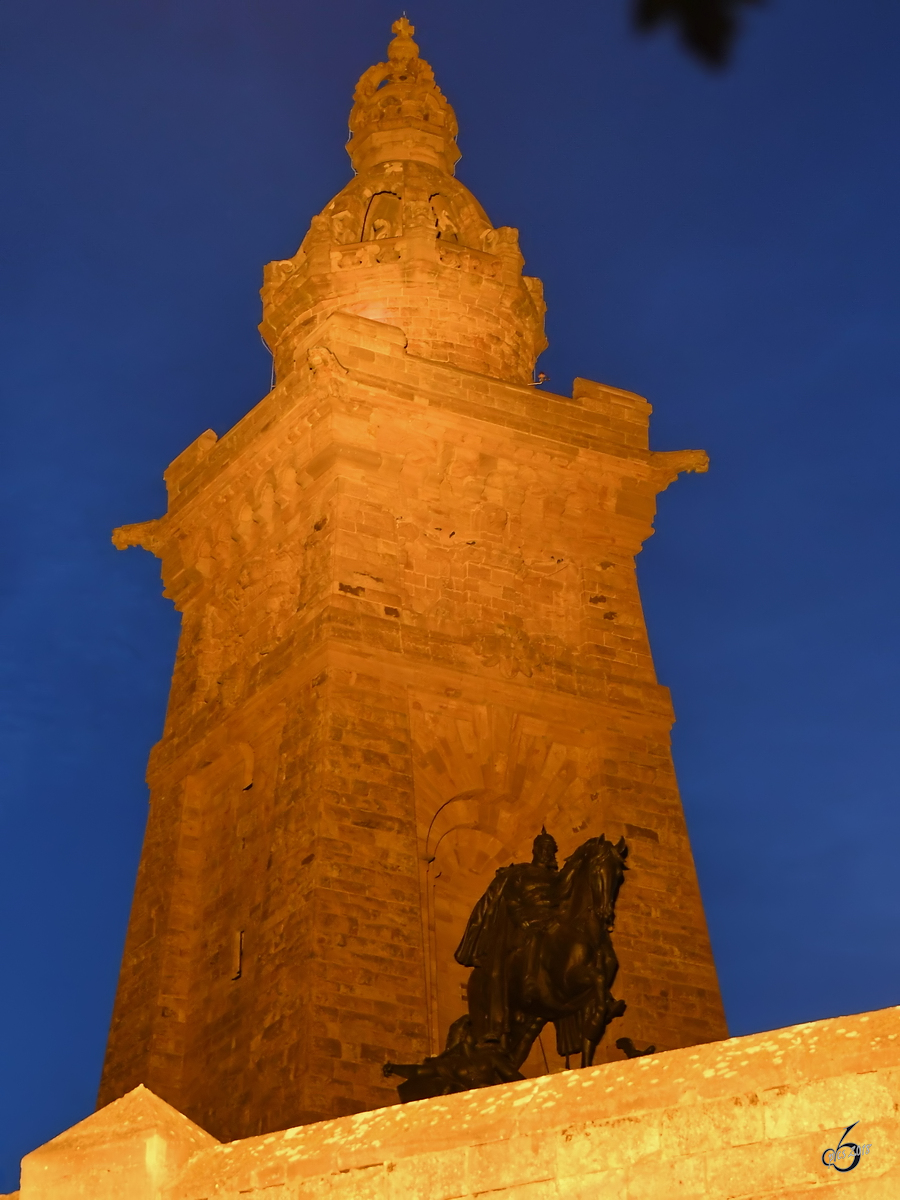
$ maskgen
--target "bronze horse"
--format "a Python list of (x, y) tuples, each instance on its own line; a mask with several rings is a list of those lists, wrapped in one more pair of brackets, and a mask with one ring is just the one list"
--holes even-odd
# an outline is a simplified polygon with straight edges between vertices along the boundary
[[(558, 1053), (567, 1059), (580, 1050), (582, 1066), (591, 1066), (597, 1046), (611, 1020), (624, 1014), (626, 1003), (613, 997), (611, 990), (619, 967), (610, 936), (614, 921), (616, 899), (624, 877), (627, 846), (623, 838), (614, 845), (602, 835), (587, 840), (567, 859), (554, 881), (554, 902), (545, 920), (527, 932), (507, 960), (509, 1030), (504, 1040), (509, 1058), (517, 1068), (524, 1062), (536, 1037), (549, 1021), (556, 1027)], [(474, 969), (469, 983), (470, 1013), (478, 1005), (480, 967)]]
[(468, 1013), (452, 1024), (444, 1051), (420, 1064), (385, 1063), (384, 1074), (404, 1077), (398, 1089), (401, 1101), (417, 1100), (522, 1079), (519, 1070), (540, 1031), (551, 1021), (556, 1027), (558, 1053), (567, 1059), (580, 1050), (582, 1066), (589, 1066), (608, 1023), (625, 1012), (625, 1004), (611, 996), (618, 965), (610, 937), (618, 892), (624, 878), (627, 847), (624, 838), (614, 845), (601, 835), (584, 842), (556, 871), (556, 842), (544, 830), (535, 840), (534, 862), (501, 868), (472, 914), (456, 958), (463, 965), (473, 966), (468, 986)]

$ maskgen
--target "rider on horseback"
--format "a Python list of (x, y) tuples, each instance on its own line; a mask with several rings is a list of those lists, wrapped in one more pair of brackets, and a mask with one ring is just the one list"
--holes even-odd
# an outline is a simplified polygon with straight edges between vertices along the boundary
[(475, 1037), (503, 1042), (509, 1030), (509, 991), (508, 966), (512, 952), (535, 942), (533, 934), (551, 919), (556, 907), (556, 885), (558, 878), (557, 845), (553, 837), (544, 828), (534, 841), (532, 862), (515, 864), (497, 870), (495, 877), (473, 911), (454, 957), (461, 965), (474, 968), (468, 987), (470, 1013)]
[[(455, 957), (461, 965), (473, 968), (467, 985), (468, 1012), (451, 1025), (445, 1050), (419, 1064), (384, 1064), (384, 1075), (400, 1075), (407, 1081), (399, 1087), (400, 1100), (414, 1100), (516, 1080), (534, 1042), (548, 1022), (556, 1028), (557, 1052), (569, 1065), (570, 1055), (581, 1052), (581, 1066), (590, 1066), (607, 1025), (625, 1012), (625, 1003), (611, 995), (619, 964), (610, 938), (618, 892), (624, 878), (628, 848), (623, 837), (614, 844), (601, 835), (590, 838), (569, 855), (561, 871), (557, 868), (555, 840), (543, 829), (534, 842), (532, 862), (501, 867), (473, 911)], [(619, 1047), (639, 1053), (626, 1038)]]
[(556, 904), (554, 891), (558, 872), (556, 840), (542, 828), (541, 833), (534, 839), (532, 864), (514, 864), (497, 872), (498, 876), (505, 873), (505, 884), (503, 888), (503, 898), (512, 921), (521, 929), (526, 931), (545, 923)]

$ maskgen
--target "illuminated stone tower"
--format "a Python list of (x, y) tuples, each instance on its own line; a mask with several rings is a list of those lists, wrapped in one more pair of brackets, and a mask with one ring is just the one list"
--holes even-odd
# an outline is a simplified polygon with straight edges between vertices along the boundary
[[(184, 618), (164, 735), (150, 757), (151, 806), (100, 1094), (102, 1104), (143, 1083), (219, 1138), (234, 1138), (393, 1103), (397, 1094), (380, 1073), (385, 1060), (412, 1061), (438, 1049), (449, 1023), (464, 1010), (465, 972), (451, 958), (470, 908), (499, 865), (522, 859), (543, 823), (566, 853), (591, 835), (626, 836), (631, 852), (614, 939), (622, 966), (616, 992), (630, 1007), (613, 1032), (668, 1049), (723, 1037), (726, 1029), (669, 747), (670, 701), (655, 677), (635, 578), (634, 559), (651, 530), (656, 495), (684, 470), (705, 470), (702, 452), (650, 453), (647, 402), (631, 393), (576, 379), (571, 399), (532, 386), (535, 359), (545, 345), (541, 283), (523, 275), (516, 230), (494, 227), (470, 192), (454, 178), (456, 120), (403, 20), (396, 23), (387, 61), (362, 75), (350, 118), (353, 181), (315, 218), (296, 256), (266, 268), (262, 329), (275, 357), (277, 385), (231, 432), (203, 434), (168, 467), (168, 514), (115, 532), (117, 546), (142, 545), (161, 557), (164, 585)], [(597, 1061), (619, 1055), (604, 1043)], [(546, 1070), (539, 1056), (525, 1070)]]

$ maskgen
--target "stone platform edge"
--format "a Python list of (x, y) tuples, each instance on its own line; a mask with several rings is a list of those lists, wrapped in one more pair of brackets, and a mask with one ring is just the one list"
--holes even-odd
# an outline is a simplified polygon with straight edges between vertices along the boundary
[[(222, 1144), (141, 1086), (24, 1157), (19, 1200), (311, 1200), (457, 1200), (489, 1194), (492, 1200), (580, 1200), (589, 1198), (688, 1200), (693, 1197), (809, 1200), (836, 1186), (843, 1200), (900, 1198), (900, 1007), (782, 1029), (385, 1109)], [(846, 1127), (857, 1122), (849, 1136), (863, 1151), (851, 1172), (836, 1169), (853, 1161), (849, 1152), (834, 1167), (822, 1162), (823, 1153), (837, 1146)]]

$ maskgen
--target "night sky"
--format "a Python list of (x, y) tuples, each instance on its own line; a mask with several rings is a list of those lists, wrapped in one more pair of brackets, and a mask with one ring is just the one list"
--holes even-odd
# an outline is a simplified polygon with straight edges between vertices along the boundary
[[(627, 0), (418, 0), (410, 11), (419, 45), (460, 118), (460, 174), (496, 224), (518, 226), (529, 271), (545, 281), (550, 347), (539, 364), (562, 394), (576, 374), (642, 393), (654, 404), (654, 449), (706, 448), (710, 474), (684, 477), (661, 496), (656, 531), (638, 562), (658, 676), (674, 693), (676, 762), (731, 1029), (736, 1034), (900, 1003), (898, 580), (898, 150), (900, 10), (894, 0), (775, 0), (749, 11), (731, 68), (715, 74), (688, 56), (668, 30), (643, 38), (629, 28)], [(92, 1111), (146, 813), (145, 759), (161, 728), (180, 619), (161, 592), (158, 561), (142, 550), (114, 551), (110, 529), (164, 513), (163, 468), (206, 427), (223, 434), (268, 391), (270, 360), (257, 332), (262, 264), (293, 255), (312, 218), (349, 178), (345, 125), (357, 76), (384, 55), (396, 2), (271, 0), (10, 0), (0, 8), (0, 107), (3, 121), (2, 264), (3, 541), (0, 865), (0, 1192), (17, 1186), (19, 1157)]]

